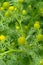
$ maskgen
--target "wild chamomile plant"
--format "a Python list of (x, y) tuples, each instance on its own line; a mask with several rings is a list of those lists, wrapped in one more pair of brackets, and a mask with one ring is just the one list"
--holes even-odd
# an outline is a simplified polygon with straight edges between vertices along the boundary
[(43, 65), (43, 0), (37, 0), (39, 1), (35, 0), (15, 0), (17, 1), (13, 0), (0, 0), (0, 65)]

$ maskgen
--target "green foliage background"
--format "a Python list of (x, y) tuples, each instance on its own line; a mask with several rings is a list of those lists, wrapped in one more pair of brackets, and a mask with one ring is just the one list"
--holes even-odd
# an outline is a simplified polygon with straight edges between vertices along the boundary
[[(43, 14), (41, 14), (39, 10), (40, 10), (41, 6), (43, 9), (43, 0), (24, 0), (24, 2), (22, 4), (18, 3), (18, 0), (14, 1), (16, 0), (0, 0), (0, 5), (1, 7), (1, 3), (5, 2), (6, 1), (7, 1), (11, 4), (18, 7), (20, 9), (15, 12), (15, 10), (9, 18), (8, 16), (8, 18), (3, 15), (4, 13), (4, 11), (0, 11), (0, 36), (2, 34), (6, 36), (7, 37), (6, 41), (2, 41), (2, 43), (0, 40), (0, 65), (40, 65), (40, 63), (39, 63), (42, 58), (43, 60), (43, 41), (39, 42), (36, 40), (36, 35), (40, 33), (42, 33), (43, 35)], [(27, 39), (27, 37), (29, 37), (27, 41), (27, 42), (26, 46), (19, 46), (17, 40), (19, 36), (22, 36), (20, 35), (25, 35)], [(27, 12), (26, 16), (23, 16), (22, 21), (22, 31), (24, 32), (21, 32), (21, 30), (16, 30), (15, 26), (16, 26), (17, 24), (18, 26), (21, 20), (21, 14), (22, 16), (21, 12), (24, 8)], [(41, 26), (41, 27), (38, 31), (34, 30), (33, 24), (34, 26), (35, 21), (39, 21)], [(27, 30), (24, 29), (24, 26), (27, 25), (29, 26), (29, 29)], [(28, 9), (28, 5), (31, 5), (33, 7), (30, 9)], [(18, 22), (19, 19), (19, 23)]]

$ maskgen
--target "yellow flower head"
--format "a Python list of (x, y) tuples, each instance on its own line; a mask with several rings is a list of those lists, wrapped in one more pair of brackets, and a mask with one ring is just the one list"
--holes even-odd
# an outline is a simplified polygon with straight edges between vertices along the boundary
[(20, 27), (18, 26), (16, 26), (17, 31)]
[(7, 17), (11, 14), (7, 11), (5, 13), (6, 18)]
[(1, 35), (0, 38), (1, 41), (4, 41), (6, 39), (4, 35)]
[(40, 28), (40, 24), (37, 20), (34, 25), (34, 29), (39, 29)]
[(9, 2), (4, 2), (3, 5), (4, 9), (5, 8), (9, 7)]
[(40, 62), (40, 65), (43, 65), (43, 58)]
[(28, 5), (28, 9), (31, 9), (33, 7), (30, 5)]
[(42, 41), (43, 39), (43, 35), (42, 34), (38, 34), (37, 36), (37, 40), (40, 41)]
[(22, 10), (22, 14), (25, 15), (27, 14), (27, 11), (26, 10)]
[(21, 3), (23, 3), (25, 1), (23, 0), (17, 0)]
[(14, 9), (14, 6), (10, 6), (9, 9), (10, 11), (14, 11), (15, 7)]
[(18, 40), (18, 44), (20, 45), (24, 45), (26, 41), (26, 38), (22, 36), (23, 37), (19, 37)]
[(3, 9), (4, 11), (4, 7), (0, 7), (1, 12)]

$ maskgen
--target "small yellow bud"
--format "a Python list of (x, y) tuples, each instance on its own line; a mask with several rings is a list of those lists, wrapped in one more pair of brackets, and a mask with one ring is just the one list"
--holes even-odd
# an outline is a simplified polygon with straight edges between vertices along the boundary
[(34, 29), (39, 29), (40, 28), (40, 24), (37, 20), (34, 25)]
[(40, 65), (43, 65), (43, 60), (41, 60), (40, 63)]
[(17, 31), (20, 27), (18, 26), (16, 26)]
[(5, 11), (5, 16), (8, 17), (9, 17), (10, 13), (7, 11), (6, 13)]
[(0, 7), (1, 12), (3, 9), (4, 11), (4, 7)]
[(42, 34), (38, 34), (37, 36), (37, 40), (40, 41), (42, 41), (43, 39), (43, 35)]
[(23, 37), (19, 37), (18, 40), (18, 44), (20, 45), (24, 45), (26, 41), (26, 38), (22, 36)]
[(9, 9), (10, 11), (14, 11), (14, 6), (10, 6)]
[(30, 5), (28, 5), (28, 9), (31, 9), (33, 7)]
[(5, 2), (4, 1), (3, 6), (5, 9), (9, 7), (9, 2)]
[(0, 38), (1, 41), (3, 41), (7, 38), (3, 35), (1, 35)]
[(21, 3), (23, 3), (25, 1), (23, 0), (17, 0)]
[(27, 14), (27, 11), (26, 10), (22, 10), (22, 14), (25, 15)]

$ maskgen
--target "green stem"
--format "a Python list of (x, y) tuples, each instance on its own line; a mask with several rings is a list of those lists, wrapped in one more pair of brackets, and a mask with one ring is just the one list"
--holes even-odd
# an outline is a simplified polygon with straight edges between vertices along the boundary
[(21, 23), (22, 22), (22, 18), (23, 16), (21, 14), (21, 19), (19, 20), (16, 16), (16, 19), (18, 22), (20, 26), (20, 31), (21, 35), (25, 35), (24, 34)]
[(14, 52), (25, 52), (22, 50), (16, 50), (12, 49), (10, 50), (9, 50), (5, 52), (0, 54), (0, 56), (2, 56), (9, 53)]

